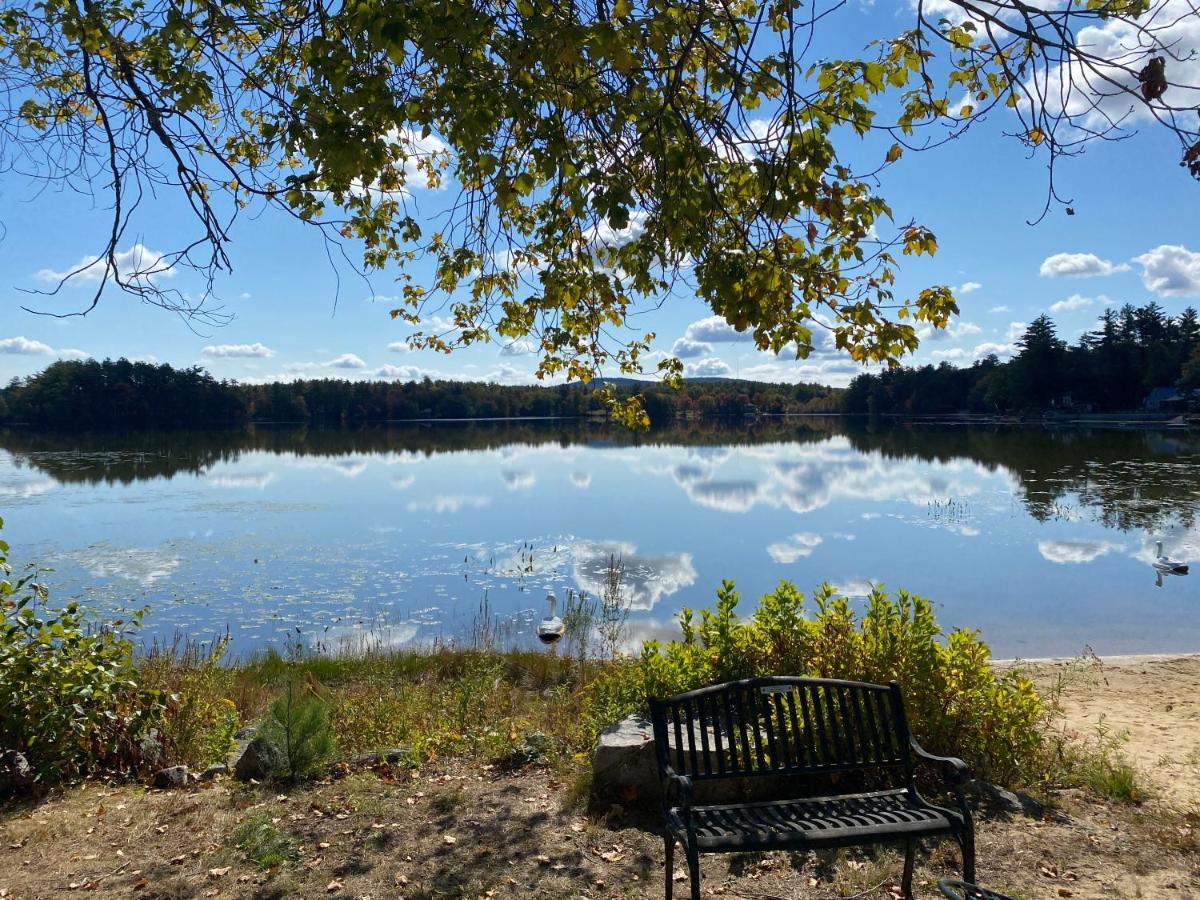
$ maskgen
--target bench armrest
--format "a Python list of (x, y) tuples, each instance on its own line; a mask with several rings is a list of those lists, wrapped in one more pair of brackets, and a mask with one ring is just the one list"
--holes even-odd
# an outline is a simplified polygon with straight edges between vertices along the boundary
[(688, 776), (677, 774), (669, 766), (662, 776), (663, 805), (665, 810), (674, 806), (686, 811), (692, 806), (694, 795), (692, 779)]
[(939, 756), (930, 753), (920, 746), (915, 738), (910, 738), (910, 748), (917, 758), (939, 766), (945, 779), (952, 785), (958, 788), (971, 779), (968, 768), (960, 758)]

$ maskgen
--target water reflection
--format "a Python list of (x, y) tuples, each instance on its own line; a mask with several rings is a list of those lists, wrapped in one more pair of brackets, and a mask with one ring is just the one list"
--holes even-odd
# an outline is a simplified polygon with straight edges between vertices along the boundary
[(807, 589), (826, 579), (858, 598), (879, 580), (925, 593), (943, 604), (946, 621), (980, 627), (1002, 653), (1073, 652), (1084, 644), (1121, 650), (1200, 649), (1200, 625), (1193, 625), (1191, 582), (1168, 579), (1160, 592), (1150, 584), (1156, 540), (1177, 560), (1200, 562), (1200, 434), (913, 425), (878, 428), (828, 417), (727, 426), (702, 422), (635, 435), (588, 423), (505, 423), (378, 427), (344, 432), (259, 427), (229, 432), (76, 436), (0, 431), (0, 494), (11, 541), (21, 554), (57, 568), (55, 590), (112, 605), (153, 604), (156, 627), (216, 631), (228, 625), (250, 647), (298, 626), (332, 644), (376, 639), (392, 645), (468, 633), (481, 602), (530, 633), (543, 590), (602, 592), (613, 560), (620, 559), (635, 633), (660, 634), (680, 605), (706, 606), (721, 579), (733, 577), (748, 598), (787, 576)]

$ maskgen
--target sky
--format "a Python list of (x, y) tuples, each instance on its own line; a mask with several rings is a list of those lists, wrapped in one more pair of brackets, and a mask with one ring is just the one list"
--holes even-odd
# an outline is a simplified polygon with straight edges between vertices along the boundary
[[(905, 362), (967, 364), (990, 353), (1009, 357), (1026, 322), (1049, 312), (1068, 341), (1091, 329), (1107, 304), (1159, 302), (1171, 316), (1200, 301), (1200, 228), (1194, 212), (1200, 187), (1178, 164), (1179, 144), (1150, 121), (1130, 140), (1092, 144), (1083, 155), (1060, 162), (1054, 184), (1076, 214), (1055, 207), (1038, 225), (1047, 186), (1046, 161), (1002, 134), (1016, 123), (1001, 110), (961, 139), (934, 150), (907, 154), (883, 176), (879, 192), (891, 202), (899, 224), (913, 219), (931, 228), (940, 242), (935, 258), (903, 259), (896, 294), (910, 297), (931, 283), (955, 286), (962, 314), (944, 331), (923, 330), (921, 348)], [(93, 260), (107, 233), (106, 210), (91, 196), (29, 183), (11, 170), (0, 173), (0, 380), (32, 374), (56, 359), (121, 357), (204, 367), (218, 377), (254, 382), (310, 377), (405, 380), (426, 376), (531, 384), (537, 360), (520, 346), (495, 343), (445, 354), (409, 350), (404, 339), (413, 329), (391, 320), (389, 298), (399, 292), (394, 273), (375, 273), (365, 282), (344, 265), (332, 263), (318, 234), (274, 212), (241, 219), (233, 230), (232, 272), (221, 275), (215, 291), (231, 321), (218, 327), (187, 321), (111, 289), (87, 317), (56, 318), (24, 311), (22, 305), (53, 313), (85, 309), (96, 284), (87, 272), (51, 297), (28, 293), (53, 287), (60, 274)], [(676, 291), (661, 308), (639, 317), (637, 325), (658, 335), (652, 349), (681, 356), (689, 373), (787, 382), (808, 381), (844, 386), (861, 368), (820, 340), (805, 361), (760, 352), (685, 291)], [(913, 18), (907, 5), (858, 3), (834, 20), (836, 42), (852, 49), (875, 37), (898, 34)], [(180, 209), (164, 201), (147, 203), (137, 232), (121, 248), (125, 260), (152, 259), (179, 244)], [(453, 191), (412, 188), (418, 210), (433, 217)], [(193, 272), (172, 275), (169, 286), (194, 295), (203, 287)], [(1200, 26), (1189, 26), (1184, 38), (1200, 44)]]

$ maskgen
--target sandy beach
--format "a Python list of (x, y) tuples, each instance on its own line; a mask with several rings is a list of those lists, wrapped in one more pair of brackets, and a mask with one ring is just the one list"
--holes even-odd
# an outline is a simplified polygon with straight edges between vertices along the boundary
[(1120, 743), (1118, 747), (1138, 769), (1156, 799), (1184, 812), (1200, 810), (1200, 655), (1182, 656), (1107, 657), (1090, 666), (1059, 660), (1024, 663), (1041, 686), (1047, 687), (1066, 671), (1067, 683), (1061, 697), (1066, 727), (1093, 741), (1103, 735)]

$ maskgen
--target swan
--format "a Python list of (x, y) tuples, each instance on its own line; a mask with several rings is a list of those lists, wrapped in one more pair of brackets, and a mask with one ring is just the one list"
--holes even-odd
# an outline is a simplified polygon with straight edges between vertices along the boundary
[(1163, 555), (1162, 550), (1162, 541), (1156, 542), (1156, 557), (1152, 565), (1157, 569), (1175, 574), (1187, 574), (1189, 570), (1188, 564)]

